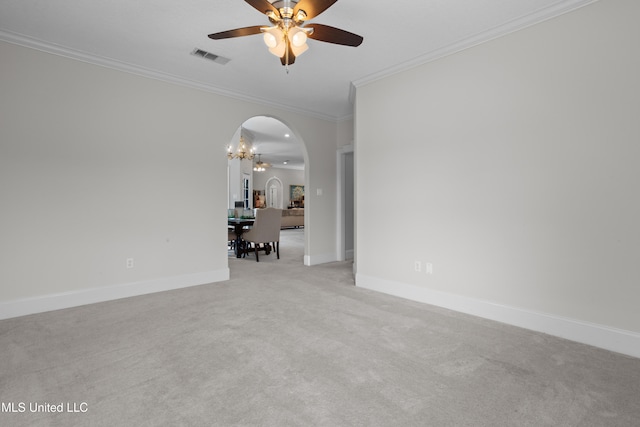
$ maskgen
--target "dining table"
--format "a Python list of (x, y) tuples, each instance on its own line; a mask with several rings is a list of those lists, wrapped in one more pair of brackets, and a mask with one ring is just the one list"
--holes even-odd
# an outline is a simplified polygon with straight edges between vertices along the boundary
[(255, 218), (236, 218), (228, 217), (228, 225), (233, 226), (236, 235), (235, 248), (235, 253), (237, 258), (240, 258), (242, 254), (241, 244), (242, 240), (242, 235), (245, 230), (245, 226), (251, 226), (255, 223)]

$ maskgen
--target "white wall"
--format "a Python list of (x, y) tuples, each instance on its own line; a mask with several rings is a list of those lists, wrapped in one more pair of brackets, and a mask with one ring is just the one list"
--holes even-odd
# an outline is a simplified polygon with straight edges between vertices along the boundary
[[(323, 196), (306, 196), (307, 208), (318, 213), (308, 217), (306, 259), (310, 264), (335, 259), (335, 167), (336, 123), (224, 97), (81, 62), (0, 41), (0, 198), (2, 205), (0, 228), (0, 318), (169, 288), (226, 280), (229, 274), (226, 249), (227, 167), (225, 148), (240, 124), (254, 115), (273, 116), (285, 122), (306, 145), (308, 183), (314, 188), (323, 188)], [(125, 259), (134, 258), (134, 269), (125, 268)]]
[[(640, 3), (633, 0), (611, 0), (596, 3), (573, 12), (439, 60), (357, 88), (355, 117), (357, 221), (356, 259), (358, 285), (445, 306), (640, 356), (640, 268), (640, 163), (640, 52), (638, 48)], [(392, 170), (382, 168), (391, 158), (398, 166)], [(425, 274), (425, 263), (433, 263), (433, 274)], [(415, 261), (419, 261), (422, 271), (415, 272)]]
[(340, 148), (349, 145), (353, 145), (354, 135), (354, 123), (353, 118), (348, 118), (338, 122), (337, 135), (337, 147)]

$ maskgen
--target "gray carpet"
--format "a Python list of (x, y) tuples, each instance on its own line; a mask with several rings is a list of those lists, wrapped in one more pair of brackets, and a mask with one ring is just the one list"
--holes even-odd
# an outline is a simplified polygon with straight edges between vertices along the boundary
[[(0, 321), (0, 400), (5, 411), (0, 414), (1, 426), (541, 426), (640, 426), (640, 360), (533, 332), (353, 287), (350, 262), (308, 267), (302, 265), (302, 230), (283, 232), (282, 259), (262, 255), (258, 264), (254, 258), (230, 259), (231, 281)], [(64, 413), (31, 412), (30, 406), (35, 404), (64, 405)], [(25, 403), (25, 412), (7, 413), (9, 403), (19, 410), (19, 403)], [(80, 412), (66, 412), (68, 403)]]

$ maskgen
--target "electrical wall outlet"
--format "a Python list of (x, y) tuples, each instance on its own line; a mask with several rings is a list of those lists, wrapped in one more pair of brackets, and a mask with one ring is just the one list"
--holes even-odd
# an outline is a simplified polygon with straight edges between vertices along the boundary
[(134, 259), (132, 258), (127, 258), (126, 261), (126, 268), (129, 269), (134, 267)]
[(425, 270), (426, 274), (433, 274), (433, 264), (431, 263), (426, 263), (425, 266)]
[(414, 268), (416, 272), (420, 272), (421, 270), (422, 264), (421, 266), (421, 261), (416, 261), (418, 260), (414, 261)]

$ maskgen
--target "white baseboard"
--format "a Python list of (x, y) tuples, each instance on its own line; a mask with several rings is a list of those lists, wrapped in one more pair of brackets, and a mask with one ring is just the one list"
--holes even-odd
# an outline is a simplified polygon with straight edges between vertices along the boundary
[(67, 292), (9, 301), (0, 302), (0, 319), (4, 319), (39, 313), (107, 301), (147, 294), (229, 280), (230, 269), (226, 269), (168, 277), (151, 280)]
[(618, 329), (607, 326), (503, 305), (490, 302), (432, 290), (418, 286), (381, 279), (360, 274), (356, 274), (356, 286), (411, 300), (425, 303), (492, 320), (540, 332), (635, 357), (640, 358), (640, 333)]
[(323, 264), (332, 262), (336, 262), (338, 259), (335, 253), (325, 254), (311, 256), (305, 255), (304, 258), (304, 265), (309, 266)]

